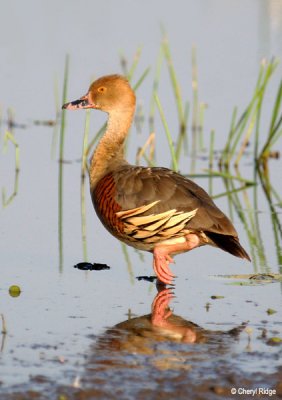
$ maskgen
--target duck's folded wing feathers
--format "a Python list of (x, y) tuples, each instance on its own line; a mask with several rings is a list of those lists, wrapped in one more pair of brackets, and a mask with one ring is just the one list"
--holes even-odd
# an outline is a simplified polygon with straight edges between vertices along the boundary
[[(125, 166), (121, 171), (117, 170), (114, 174), (116, 186), (116, 194), (115, 199), (121, 208), (120, 215), (122, 218), (122, 213), (137, 217), (131, 211), (139, 209), (139, 218), (147, 216), (152, 218), (150, 222), (161, 223), (163, 213), (168, 213), (171, 211), (175, 214), (187, 214), (192, 213), (185, 223), (186, 227), (190, 230), (201, 231), (210, 231), (220, 234), (229, 235), (237, 237), (237, 233), (229, 219), (225, 215), (214, 203), (208, 194), (194, 182), (166, 168), (150, 168)], [(153, 218), (160, 214), (160, 218)]]

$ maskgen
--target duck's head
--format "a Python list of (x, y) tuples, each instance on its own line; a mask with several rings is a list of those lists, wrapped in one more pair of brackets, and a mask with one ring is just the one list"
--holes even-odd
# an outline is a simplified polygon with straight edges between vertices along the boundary
[(109, 75), (100, 78), (92, 83), (86, 95), (77, 100), (67, 103), (62, 106), (63, 109), (68, 109), (72, 110), (81, 109), (86, 109), (90, 108), (97, 109), (110, 113), (111, 111), (131, 109), (135, 107), (135, 95), (126, 78), (119, 75)]

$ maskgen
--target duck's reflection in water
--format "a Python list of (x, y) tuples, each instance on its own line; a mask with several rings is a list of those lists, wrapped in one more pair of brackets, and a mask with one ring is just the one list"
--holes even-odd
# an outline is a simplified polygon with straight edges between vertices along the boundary
[[(96, 357), (100, 358), (100, 362), (104, 355), (107, 359), (106, 364), (114, 365), (117, 359), (119, 364), (125, 362), (126, 365), (126, 355), (136, 356), (139, 355), (152, 355), (152, 361), (154, 365), (160, 368), (187, 368), (190, 361), (190, 355), (195, 354), (195, 348), (190, 344), (203, 344), (204, 346), (198, 346), (197, 352), (198, 356), (202, 353), (206, 358), (207, 352), (211, 349), (218, 354), (225, 354), (243, 329), (247, 326), (245, 323), (228, 331), (212, 331), (204, 329), (194, 323), (174, 314), (168, 306), (174, 296), (172, 289), (159, 289), (152, 304), (152, 308), (151, 313), (140, 317), (132, 318), (120, 323), (105, 331), (102, 335), (97, 338), (92, 354), (89, 359), (89, 363), (94, 362)], [(209, 349), (205, 346), (209, 344)]]
[(194, 323), (174, 314), (168, 306), (174, 296), (171, 289), (163, 289), (158, 292), (152, 304), (151, 313), (140, 317), (131, 318), (114, 326), (98, 336), (90, 337), (94, 342), (85, 358), (84, 371), (80, 382), (85, 394), (91, 398), (112, 399), (121, 398), (141, 400), (145, 399), (170, 399), (174, 398), (183, 399), (191, 398), (198, 399), (199, 392), (205, 397), (215, 383), (226, 387), (226, 393), (230, 393), (230, 381), (234, 374), (234, 365), (233, 356), (238, 336), (245, 327), (245, 323), (227, 332), (206, 330)]

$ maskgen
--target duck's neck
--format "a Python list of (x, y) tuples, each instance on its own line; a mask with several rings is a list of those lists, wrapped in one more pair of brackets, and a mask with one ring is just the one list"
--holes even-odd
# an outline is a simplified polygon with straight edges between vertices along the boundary
[(134, 107), (129, 109), (111, 111), (108, 118), (106, 130), (97, 147), (92, 157), (90, 169), (90, 187), (92, 192), (99, 180), (108, 173), (115, 170), (120, 166), (128, 163), (124, 158), (124, 143), (131, 125), (134, 113)]

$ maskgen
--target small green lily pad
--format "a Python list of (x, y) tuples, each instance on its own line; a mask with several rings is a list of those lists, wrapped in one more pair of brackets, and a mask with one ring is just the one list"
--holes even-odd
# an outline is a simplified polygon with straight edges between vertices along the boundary
[(212, 294), (211, 299), (222, 299), (225, 297), (223, 296), (217, 295), (213, 295)]
[(267, 344), (272, 345), (281, 345), (282, 343), (282, 338), (278, 337), (271, 337), (273, 338), (269, 338), (267, 342)]
[(9, 287), (9, 293), (11, 297), (18, 297), (20, 295), (21, 291), (20, 287), (17, 285), (13, 285)]
[(271, 315), (276, 313), (277, 311), (273, 309), (269, 308), (268, 308), (266, 312), (267, 312), (268, 315)]

